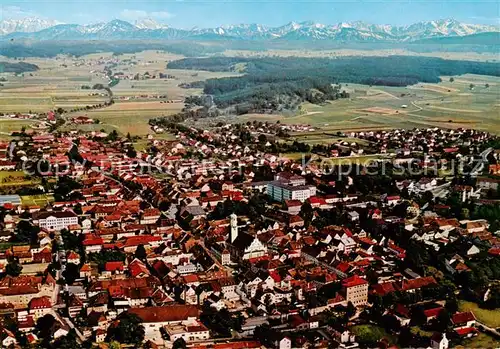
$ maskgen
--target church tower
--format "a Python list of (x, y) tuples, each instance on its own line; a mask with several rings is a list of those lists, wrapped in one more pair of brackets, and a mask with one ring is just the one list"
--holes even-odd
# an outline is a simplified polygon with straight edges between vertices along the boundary
[(230, 215), (230, 225), (231, 229), (230, 234), (230, 242), (232, 243), (234, 242), (238, 235), (238, 228), (237, 221), (237, 217), (234, 213)]

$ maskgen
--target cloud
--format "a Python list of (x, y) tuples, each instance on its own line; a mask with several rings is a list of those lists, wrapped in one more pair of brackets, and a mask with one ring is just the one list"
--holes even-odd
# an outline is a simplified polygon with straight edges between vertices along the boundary
[(27, 11), (18, 6), (8, 5), (10, 6), (0, 6), (1, 17), (5, 19), (17, 19), (36, 16), (33, 12)]
[(477, 16), (470, 16), (472, 17), (468, 17), (468, 19), (476, 21), (480, 21), (484, 23), (500, 25), (500, 17), (495, 17)]
[(120, 17), (127, 20), (137, 20), (141, 19), (150, 18), (161, 20), (169, 19), (175, 16), (171, 13), (166, 11), (155, 11), (149, 12), (141, 10), (124, 9), (120, 13)]

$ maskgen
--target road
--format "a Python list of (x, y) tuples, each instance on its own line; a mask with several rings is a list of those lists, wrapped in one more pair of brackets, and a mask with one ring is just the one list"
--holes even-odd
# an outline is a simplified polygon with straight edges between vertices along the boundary
[(484, 327), (485, 331), (483, 331), (488, 333), (488, 334), (496, 336), (497, 340), (498, 339), (500, 338), (500, 333), (497, 329), (493, 328), (490, 327), (481, 322), (477, 321), (477, 327), (481, 326)]

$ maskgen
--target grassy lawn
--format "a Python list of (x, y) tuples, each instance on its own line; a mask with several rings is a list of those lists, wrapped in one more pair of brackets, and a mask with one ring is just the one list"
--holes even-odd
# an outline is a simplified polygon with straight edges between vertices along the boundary
[(456, 348), (499, 348), (500, 346), (500, 341), (495, 339), (494, 338), (483, 333), (479, 333), (478, 336), (474, 337), (473, 338), (464, 340), (461, 346), (457, 346)]
[(330, 158), (324, 159), (326, 165), (343, 165), (364, 164), (368, 164), (372, 161), (379, 160), (386, 158), (386, 157), (379, 155), (374, 154), (376, 155), (368, 155), (352, 156), (346, 157)]
[(423, 330), (416, 326), (415, 326), (411, 328), (411, 332), (415, 335), (419, 335), (422, 337), (432, 337), (433, 333), (434, 332), (431, 332)]
[(0, 251), (5, 251), (9, 249), (13, 246), (21, 245), (25, 245), (25, 243), (19, 242), (4, 242), (0, 243)]
[(358, 342), (363, 343), (374, 343), (384, 338), (388, 339), (390, 343), (395, 344), (398, 340), (389, 334), (382, 328), (378, 326), (366, 324), (367, 325), (358, 325), (351, 328), (351, 330), (356, 336)]
[(17, 131), (21, 131), (24, 126), (28, 130), (32, 124), (36, 123), (36, 121), (31, 120), (26, 120), (6, 119), (0, 119), (0, 134), (8, 136), (9, 135), (13, 132)]
[(492, 310), (484, 309), (480, 308), (477, 304), (472, 302), (460, 301), (459, 306), (459, 311), (472, 311), (478, 320), (482, 322), (488, 326), (495, 328), (500, 327), (500, 309)]

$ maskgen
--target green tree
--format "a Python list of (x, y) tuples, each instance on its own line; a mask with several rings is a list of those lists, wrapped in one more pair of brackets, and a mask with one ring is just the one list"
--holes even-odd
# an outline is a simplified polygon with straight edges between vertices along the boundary
[(304, 221), (305, 225), (308, 226), (310, 225), (314, 216), (314, 211), (310, 203), (308, 202), (304, 202), (301, 207), (300, 214), (300, 215)]
[(435, 320), (435, 329), (440, 332), (446, 332), (449, 328), (451, 324), (451, 322), (450, 313), (445, 309), (443, 309), (438, 315), (436, 319)]
[(458, 302), (456, 298), (456, 297), (453, 296), (446, 300), (445, 308), (449, 313), (450, 314), (455, 314), (458, 310)]
[(47, 342), (51, 339), (52, 335), (52, 331), (53, 327), (56, 322), (55, 318), (51, 314), (47, 314), (37, 320), (35, 327), (37, 333), (39, 338), (40, 338)]
[(142, 320), (136, 315), (128, 312), (124, 312), (118, 317), (118, 321), (110, 326), (109, 326), (107, 334), (107, 341), (116, 341), (123, 344), (129, 344), (140, 345), (143, 341), (145, 336), (145, 332), (144, 327), (142, 324)]
[(116, 341), (111, 341), (113, 342), (109, 343), (108, 348), (111, 349), (121, 349), (121, 345), (120, 343)]
[(76, 329), (71, 329), (66, 336), (61, 337), (54, 341), (52, 348), (65, 349), (75, 349), (84, 348), (79, 344), (77, 340), (77, 336), (75, 330)]
[(72, 263), (67, 263), (64, 271), (62, 274), (65, 279), (67, 284), (72, 285), (75, 281), (77, 279), (80, 277), (79, 271), (79, 267), (76, 264)]
[(178, 338), (178, 339), (174, 341), (172, 348), (175, 349), (185, 349), (187, 348), (186, 343), (183, 338)]
[(356, 308), (353, 304), (353, 303), (349, 301), (346, 310), (346, 314), (348, 318), (350, 318), (356, 314)]
[(20, 275), (21, 273), (23, 268), (17, 260), (12, 260), (10, 261), (9, 261), (5, 269), (6, 274), (10, 276), (14, 276), (15, 277)]
[(147, 257), (147, 252), (143, 244), (139, 244), (135, 252), (135, 257), (140, 260), (143, 261), (145, 261)]
[(137, 153), (133, 147), (131, 147), (127, 149), (126, 153), (127, 157), (132, 158), (133, 158), (137, 157)]

